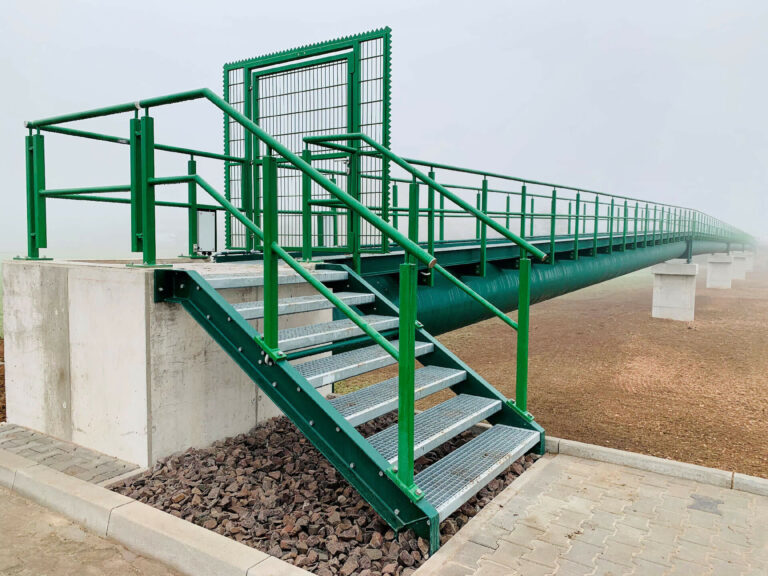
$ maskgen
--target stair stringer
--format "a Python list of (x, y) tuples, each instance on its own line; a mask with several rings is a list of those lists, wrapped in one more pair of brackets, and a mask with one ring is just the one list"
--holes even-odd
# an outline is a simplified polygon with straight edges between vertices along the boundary
[[(534, 449), (542, 455), (545, 450), (545, 430), (535, 421), (531, 415), (523, 412), (516, 407), (513, 400), (508, 399), (500, 392), (423, 328), (417, 328), (417, 341), (430, 342), (434, 347), (433, 351), (418, 358), (425, 364), (464, 370), (468, 377), (462, 382), (449, 388), (456, 394), (466, 394), (501, 400), (503, 409), (489, 418), (490, 423), (503, 424), (536, 431), (540, 433), (540, 441)], [(373, 305), (375, 312), (379, 314), (395, 313), (399, 315), (399, 309), (378, 290), (346, 265), (326, 264), (317, 268), (345, 270), (349, 276), (345, 282), (349, 289), (356, 291), (366, 291), (375, 295), (376, 299)]]
[(409, 495), (392, 481), (387, 473), (392, 467), (338, 411), (286, 360), (272, 361), (261, 346), (259, 333), (197, 272), (181, 270), (155, 270), (155, 302), (180, 303), (185, 309), (241, 368), (247, 375), (360, 494), (384, 520), (389, 526), (398, 531), (409, 527), (422, 537), (429, 538), (431, 553), (439, 548), (439, 531), (438, 512), (423, 498), (414, 502)]

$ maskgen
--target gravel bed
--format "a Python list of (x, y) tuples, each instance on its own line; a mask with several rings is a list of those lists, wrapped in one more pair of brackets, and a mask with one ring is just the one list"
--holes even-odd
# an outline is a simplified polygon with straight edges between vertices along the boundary
[[(428, 542), (409, 531), (396, 535), (344, 479), (297, 430), (287, 418), (281, 416), (258, 426), (249, 433), (230, 438), (203, 449), (194, 449), (169, 457), (144, 474), (111, 487), (115, 491), (253, 547), (321, 576), (357, 574), (367, 576), (410, 574), (428, 558)], [(539, 457), (532, 454), (520, 459), (441, 524), (441, 541), (445, 542)], [(423, 469), (470, 439), (475, 434), (467, 432), (417, 460), (416, 471)], [(365, 437), (397, 421), (393, 413), (359, 428)]]

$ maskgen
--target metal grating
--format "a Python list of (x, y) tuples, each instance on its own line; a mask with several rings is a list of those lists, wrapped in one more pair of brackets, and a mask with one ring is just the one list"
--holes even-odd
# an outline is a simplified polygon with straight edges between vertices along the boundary
[[(311, 346), (342, 340), (364, 334), (363, 330), (356, 325), (352, 320), (346, 318), (340, 320), (285, 329), (278, 332), (278, 340), (280, 349), (285, 352)], [(377, 315), (368, 315), (363, 318), (370, 327), (380, 332), (386, 330), (397, 328), (399, 324), (399, 318)]]
[[(284, 315), (333, 308), (334, 306), (325, 296), (317, 294), (283, 299), (278, 300), (278, 315)], [(264, 301), (256, 301), (233, 304), (234, 309), (248, 320), (262, 318), (264, 314)], [(373, 302), (376, 297), (372, 294), (366, 293), (338, 292), (334, 294), (342, 301), (351, 306), (355, 306)]]
[[(418, 458), (438, 446), (500, 410), (501, 400), (467, 395), (459, 395), (416, 415), (414, 421), (414, 458)], [(368, 438), (369, 443), (385, 458), (393, 465), (398, 459), (398, 425), (394, 424), (386, 429)]]
[(423, 471), (414, 478), (416, 485), (423, 490), (426, 500), (437, 509), (441, 522), (481, 489), (491, 480), (537, 444), (540, 438), (539, 432), (502, 425), (495, 425)]
[[(351, 393), (343, 395), (331, 400), (331, 404), (354, 426), (361, 424), (397, 408), (399, 378), (394, 377)], [(466, 380), (466, 371), (436, 366), (428, 366), (416, 370), (414, 376), (414, 395), (417, 400)]]

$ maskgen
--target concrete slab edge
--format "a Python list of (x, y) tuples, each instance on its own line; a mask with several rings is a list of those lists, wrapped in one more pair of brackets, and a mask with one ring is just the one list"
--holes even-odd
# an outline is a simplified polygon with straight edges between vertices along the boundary
[(100, 536), (109, 538), (144, 556), (157, 560), (182, 573), (192, 576), (253, 576), (259, 574), (274, 576), (310, 576), (309, 572), (224, 536), (208, 530), (97, 485), (86, 482), (0, 449), (0, 485), (44, 506), (80, 524)]
[(548, 453), (567, 455), (620, 465), (673, 477), (695, 481), (711, 485), (732, 489), (763, 496), (768, 496), (768, 479), (719, 469), (706, 467), (642, 454), (552, 437), (547, 437), (546, 449)]

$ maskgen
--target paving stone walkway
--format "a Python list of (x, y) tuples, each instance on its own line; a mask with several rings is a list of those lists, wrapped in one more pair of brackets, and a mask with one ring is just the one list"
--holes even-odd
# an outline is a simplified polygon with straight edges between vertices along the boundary
[(8, 451), (79, 479), (96, 484), (107, 484), (122, 476), (139, 470), (139, 466), (103, 454), (26, 428), (7, 423), (0, 423), (0, 449)]
[(416, 572), (416, 576), (438, 575), (443, 576), (523, 576), (648, 575), (720, 576), (741, 575), (765, 576), (768, 572), (768, 497), (712, 486), (615, 465), (561, 455), (546, 455), (474, 518), (426, 564)]
[(134, 554), (118, 544), (89, 533), (77, 525), (5, 489), (0, 487), (0, 576), (39, 576), (43, 575), (74, 576), (88, 575), (93, 576), (175, 576), (176, 572), (159, 563)]

